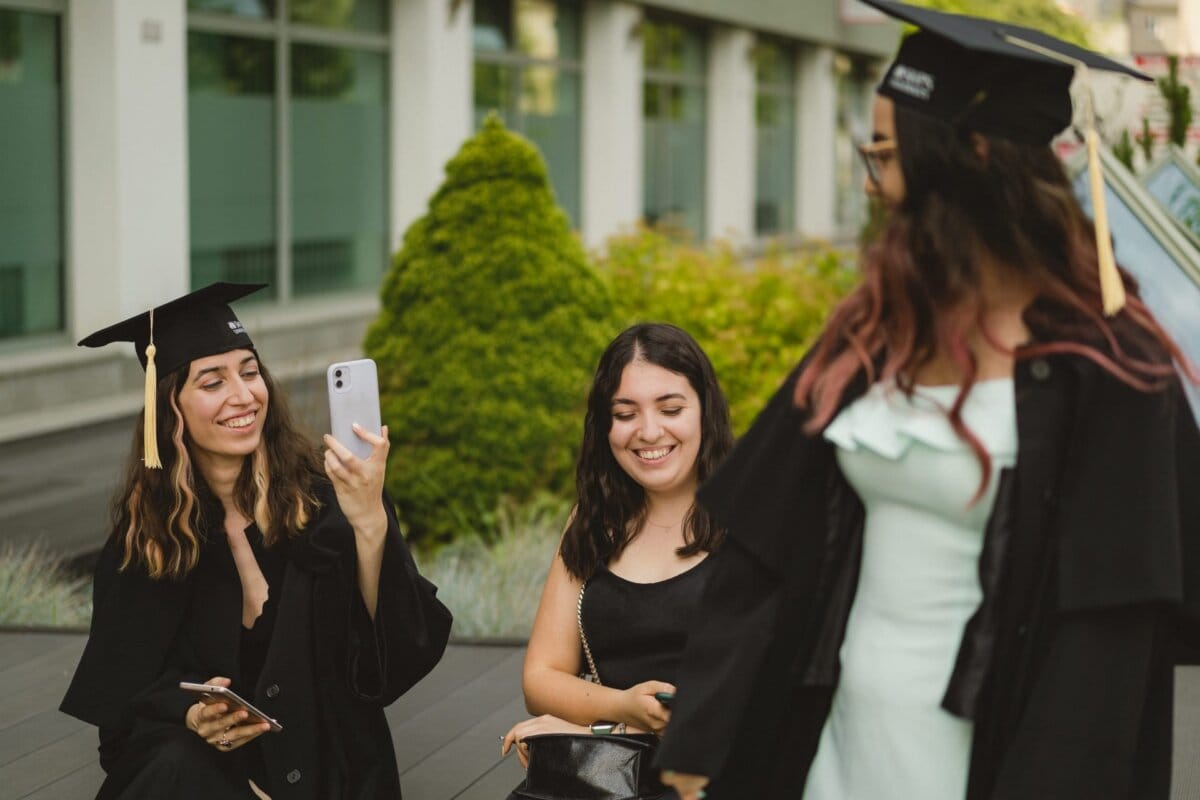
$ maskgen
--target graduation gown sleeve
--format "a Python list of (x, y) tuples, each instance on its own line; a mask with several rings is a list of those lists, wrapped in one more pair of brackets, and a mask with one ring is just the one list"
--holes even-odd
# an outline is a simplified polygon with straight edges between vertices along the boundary
[(452, 615), (436, 597), (436, 587), (420, 575), (401, 534), (392, 503), (384, 496), (388, 525), (380, 574), (377, 604), (374, 621), (366, 609), (357, 580), (357, 558), (355, 533), (338, 506), (331, 486), (321, 495), (324, 506), (312, 533), (296, 543), (291, 558), (321, 578), (315, 582), (314, 613), (317, 641), (332, 645), (334, 662), (328, 665), (329, 671), (340, 678), (353, 696), (367, 702), (387, 706), (427, 674), (440, 659), (448, 639)]
[[(776, 701), (774, 709), (764, 708), (756, 684), (781, 663), (792, 663), (792, 657), (779, 658), (777, 653), (798, 647), (794, 635), (779, 636), (781, 605), (801, 605), (812, 600), (795, 594), (815, 586), (820, 557), (807, 558), (808, 545), (821, 539), (818, 521), (799, 519), (800, 509), (812, 506), (823, 482), (804, 480), (822, 462), (821, 442), (803, 433), (804, 414), (792, 405), (795, 372), (782, 386), (716, 473), (700, 490), (699, 500), (729, 532), (721, 549), (710, 558), (716, 559), (682, 659), (671, 723), (660, 747), (658, 762), (660, 768), (709, 776), (721, 774), (737, 748), (737, 733), (748, 728), (773, 731), (784, 700)], [(787, 684), (786, 675), (773, 675), (781, 688)], [(753, 725), (748, 726), (745, 717), (753, 716)]]

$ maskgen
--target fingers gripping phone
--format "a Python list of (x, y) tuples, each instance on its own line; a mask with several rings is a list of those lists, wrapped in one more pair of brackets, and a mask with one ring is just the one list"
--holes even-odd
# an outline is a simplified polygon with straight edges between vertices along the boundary
[(179, 683), (181, 689), (199, 695), (199, 701), (207, 705), (221, 702), (226, 704), (229, 711), (245, 710), (249, 716), (249, 720), (257, 722), (267, 722), (270, 726), (270, 732), (280, 732), (284, 728), (278, 721), (266, 714), (232, 690), (225, 687), (187, 682)]
[(359, 458), (366, 459), (371, 455), (372, 446), (354, 433), (352, 426), (356, 423), (370, 433), (381, 434), (381, 421), (376, 363), (369, 358), (331, 364), (327, 370), (327, 386), (332, 436)]

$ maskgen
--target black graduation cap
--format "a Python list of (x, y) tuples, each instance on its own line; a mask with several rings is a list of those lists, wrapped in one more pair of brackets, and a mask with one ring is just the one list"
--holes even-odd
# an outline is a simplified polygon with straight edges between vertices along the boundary
[[(1151, 77), (1102, 55), (1028, 27), (983, 18), (936, 11), (887, 0), (861, 0), (885, 14), (917, 26), (921, 30), (905, 38), (877, 91), (896, 103), (972, 131), (1032, 144), (1047, 144), (1072, 121), (1070, 86), (1076, 70), (1101, 69), (1148, 81)], [(1115, 264), (1108, 224), (1090, 88), (1085, 94), (1085, 128), (1103, 310), (1106, 315), (1115, 315), (1125, 305), (1125, 290)]]
[(80, 341), (78, 346), (101, 347), (114, 342), (132, 342), (139, 360), (146, 371), (145, 392), (145, 465), (152, 468), (162, 467), (157, 452), (156, 421), (155, 417), (157, 376), (160, 369), (164, 375), (185, 366), (195, 359), (254, 346), (241, 323), (228, 304), (268, 285), (217, 282), (93, 333)]
[(1032, 28), (989, 19), (930, 10), (888, 0), (862, 0), (886, 14), (919, 27), (919, 32), (905, 38), (878, 91), (897, 103), (975, 131), (1029, 143), (1047, 143), (1071, 123), (1072, 115), (1069, 87), (1076, 67), (1110, 71), (1149, 81), (1151, 77), (1111, 59)]

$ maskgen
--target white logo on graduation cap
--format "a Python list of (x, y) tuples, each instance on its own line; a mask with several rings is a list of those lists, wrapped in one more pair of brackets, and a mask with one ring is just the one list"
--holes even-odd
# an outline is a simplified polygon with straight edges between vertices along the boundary
[(932, 74), (903, 65), (897, 64), (892, 71), (888, 80), (889, 86), (895, 90), (921, 100), (929, 100), (935, 88), (935, 80)]
[(237, 334), (244, 335), (246, 332), (242, 324), (237, 320), (227, 321), (227, 324), (232, 333)]

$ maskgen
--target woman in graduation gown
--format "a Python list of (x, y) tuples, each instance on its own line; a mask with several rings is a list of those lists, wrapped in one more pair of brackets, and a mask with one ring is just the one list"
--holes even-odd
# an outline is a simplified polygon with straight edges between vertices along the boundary
[[(388, 446), (386, 433), (357, 432), (373, 449), (364, 460), (327, 435), (324, 457), (297, 431), (286, 404), (228, 303), (261, 287), (253, 285), (215, 284), (87, 337), (85, 346), (132, 340), (147, 372), (147, 403), (113, 513), (115, 524), (96, 565), (92, 632), (61, 709), (100, 728), (100, 762), (108, 774), (99, 798), (399, 798), (399, 775), (383, 708), (422, 678), (439, 660), (448, 637), (451, 615), (435, 598), (436, 588), (418, 574), (382, 486)], [(183, 681), (229, 686), (283, 725), (279, 733), (223, 704), (205, 705), (178, 686)]]
[(1197, 373), (1143, 304), (1128, 273), (1103, 273), (1105, 254), (1048, 142), (1071, 120), (1071, 67), (1059, 63), (1050, 49), (1107, 69), (1120, 66), (1030, 30), (875, 0), (867, 2), (922, 28), (906, 39), (880, 86), (874, 112), (874, 142), (861, 148), (869, 169), (868, 190), (889, 208), (885, 228), (863, 254), (863, 282), (833, 313), (822, 336), (698, 497), (727, 528), (679, 671), (673, 718), (658, 755), (667, 783), (691, 798), (791, 797), (807, 800), (887, 800), (1167, 798), (1170, 790), (1173, 665), (1196, 658), (1200, 610), (1200, 436), (1180, 385)]

